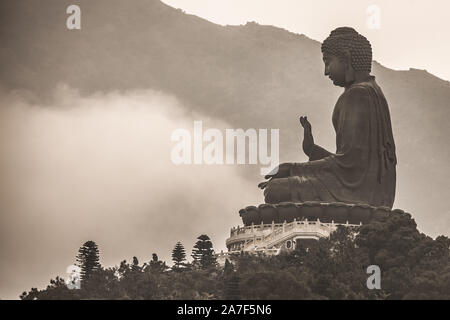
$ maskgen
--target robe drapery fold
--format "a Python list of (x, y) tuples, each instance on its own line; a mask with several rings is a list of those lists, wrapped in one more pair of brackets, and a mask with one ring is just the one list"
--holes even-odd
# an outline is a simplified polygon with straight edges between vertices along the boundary
[(309, 201), (361, 203), (392, 208), (395, 196), (396, 178), (396, 165), (397, 161), (388, 104), (380, 88), (376, 83), (373, 76), (368, 81), (355, 84), (346, 89), (337, 102), (333, 112), (333, 123), (336, 133), (336, 153), (332, 153), (319, 146), (314, 145), (309, 156), (309, 163), (291, 163), (290, 176), (286, 178), (274, 179), (270, 181), (265, 191), (266, 202), (271, 203), (286, 201), (302, 202)]

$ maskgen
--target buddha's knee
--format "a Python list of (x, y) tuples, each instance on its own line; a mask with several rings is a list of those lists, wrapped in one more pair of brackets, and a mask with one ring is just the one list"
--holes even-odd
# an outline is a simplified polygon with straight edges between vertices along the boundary
[(285, 201), (290, 201), (290, 194), (289, 185), (287, 179), (272, 179), (268, 184), (265, 190), (264, 191), (265, 202), (270, 204), (274, 204)]

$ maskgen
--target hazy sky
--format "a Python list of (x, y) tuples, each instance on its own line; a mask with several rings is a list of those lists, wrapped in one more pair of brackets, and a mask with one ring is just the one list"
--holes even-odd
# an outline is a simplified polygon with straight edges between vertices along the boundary
[(102, 264), (110, 267), (136, 255), (142, 263), (151, 260), (153, 251), (171, 265), (170, 253), (177, 241), (184, 243), (189, 258), (196, 238), (203, 233), (210, 235), (216, 250), (226, 249), (225, 242), (231, 227), (241, 224), (238, 210), (258, 200), (262, 203), (262, 194), (256, 186), (258, 181), (249, 181), (239, 172), (240, 166), (175, 166), (170, 159), (172, 146), (171, 133), (178, 128), (193, 128), (194, 119), (203, 119), (210, 127), (221, 128), (230, 125), (200, 114), (186, 114), (182, 105), (170, 96), (149, 90), (120, 93), (114, 92), (83, 97), (74, 90), (63, 87), (56, 89), (53, 103), (44, 105), (29, 102), (20, 94), (7, 94), (0, 92), (0, 174), (2, 182), (0, 188), (0, 298), (17, 298), (22, 291), (35, 287), (44, 288), (55, 275), (66, 277), (66, 268), (74, 262), (79, 247), (87, 240), (95, 240), (99, 246)]
[[(450, 80), (450, 64), (448, 60), (450, 53), (449, 31), (450, 5), (449, 0), (435, 0), (431, 1), (419, 0), (345, 0), (341, 1), (319, 0), (165, 0), (162, 1), (167, 4), (206, 19), (212, 22), (224, 25), (235, 25), (244, 24), (248, 21), (255, 21), (261, 24), (272, 25), (286, 29), (292, 32), (303, 34), (318, 41), (323, 41), (329, 34), (331, 30), (339, 26), (352, 26), (367, 37), (371, 42), (374, 49), (374, 59), (386, 66), (393, 69), (406, 69), (413, 68), (424, 69), (446, 80)], [(380, 10), (380, 29), (369, 29), (367, 23), (369, 16), (367, 10), (370, 5), (377, 5)]]

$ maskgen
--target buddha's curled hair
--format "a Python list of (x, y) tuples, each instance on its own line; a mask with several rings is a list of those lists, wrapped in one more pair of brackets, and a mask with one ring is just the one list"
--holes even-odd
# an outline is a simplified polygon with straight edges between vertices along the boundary
[(332, 31), (330, 35), (323, 43), (321, 48), (323, 53), (334, 55), (340, 58), (344, 58), (344, 52), (350, 52), (352, 66), (355, 71), (365, 71), (370, 72), (372, 64), (372, 50), (370, 42), (362, 35), (352, 28), (348, 27), (341, 27)]

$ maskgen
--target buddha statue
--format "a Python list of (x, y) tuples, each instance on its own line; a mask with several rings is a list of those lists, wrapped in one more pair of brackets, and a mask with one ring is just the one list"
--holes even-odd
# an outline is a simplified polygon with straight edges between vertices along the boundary
[(365, 204), (376, 207), (380, 206), (392, 208), (394, 202), (396, 182), (396, 167), (397, 161), (388, 105), (382, 91), (375, 81), (375, 77), (371, 76), (372, 54), (371, 44), (367, 39), (352, 28), (342, 27), (334, 30), (321, 46), (325, 68), (325, 73), (336, 86), (343, 87), (344, 91), (336, 103), (332, 117), (332, 121), (336, 134), (336, 152), (332, 153), (314, 143), (311, 125), (305, 115), (299, 118), (304, 131), (303, 150), (309, 158), (309, 163), (283, 163), (265, 177), (266, 181), (259, 184), (260, 189), (264, 189), (265, 203), (276, 204), (282, 202), (303, 202), (307, 201), (326, 202), (339, 202), (353, 204)]

